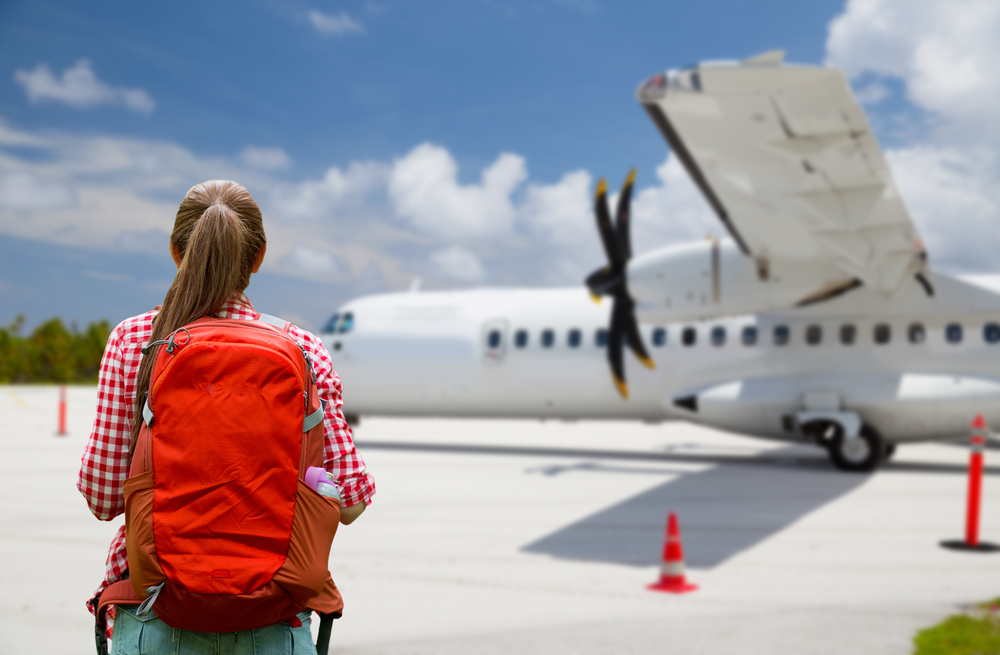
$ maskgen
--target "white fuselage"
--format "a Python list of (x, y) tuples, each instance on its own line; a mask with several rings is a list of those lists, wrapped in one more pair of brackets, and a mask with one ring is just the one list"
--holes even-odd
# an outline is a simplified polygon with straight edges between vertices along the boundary
[[(796, 413), (809, 410), (850, 411), (878, 429), (888, 443), (962, 436), (976, 412), (1000, 424), (1000, 343), (986, 339), (1000, 333), (1000, 294), (948, 275), (931, 275), (935, 294), (929, 297), (918, 284), (907, 285), (892, 297), (862, 288), (812, 307), (703, 321), (641, 325), (642, 336), (657, 368), (649, 371), (626, 352), (626, 371), (631, 397), (620, 398), (609, 376), (605, 347), (596, 343), (598, 332), (608, 327), (610, 302), (595, 304), (584, 288), (542, 289), (505, 289), (387, 294), (356, 299), (340, 309), (339, 316), (352, 315), (348, 331), (322, 335), (344, 385), (345, 412), (354, 415), (503, 417), (582, 419), (690, 420), (738, 432), (779, 439), (800, 439), (795, 422)], [(854, 326), (854, 343), (841, 343), (842, 326)], [(743, 330), (756, 327), (756, 343), (743, 344)], [(674, 401), (694, 397), (696, 410)], [(571, 346), (572, 330), (580, 331), (579, 345)], [(888, 342), (876, 343), (876, 332), (883, 336), (888, 325)], [(551, 346), (542, 344), (545, 331), (553, 333)], [(912, 342), (909, 334), (922, 331), (924, 339)], [(684, 345), (685, 331), (694, 335), (694, 343)], [(786, 345), (778, 343), (785, 326), (788, 336)], [(527, 333), (527, 343), (519, 345), (518, 332)], [(665, 330), (665, 341), (655, 334)]]

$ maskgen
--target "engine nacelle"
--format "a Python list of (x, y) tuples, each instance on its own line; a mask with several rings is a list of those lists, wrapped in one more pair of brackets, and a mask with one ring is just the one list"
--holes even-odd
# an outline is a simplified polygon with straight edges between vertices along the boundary
[(725, 239), (690, 243), (667, 247), (633, 258), (628, 264), (626, 277), (629, 294), (636, 303), (637, 316), (641, 321), (658, 322), (701, 319), (782, 309), (817, 301), (833, 296), (855, 285), (855, 279), (833, 266), (821, 266), (805, 262), (772, 261), (766, 258), (754, 259), (743, 254), (732, 240)]

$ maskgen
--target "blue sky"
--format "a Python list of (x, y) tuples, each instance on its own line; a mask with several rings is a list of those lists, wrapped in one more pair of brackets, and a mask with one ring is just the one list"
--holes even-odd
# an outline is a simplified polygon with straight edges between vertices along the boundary
[[(891, 0), (785, 2), (611, 3), (604, 0), (381, 2), (268, 2), (172, 4), (20, 2), (0, 3), (0, 325), (25, 312), (32, 324), (54, 315), (83, 322), (97, 318), (118, 320), (160, 302), (172, 275), (166, 242), (175, 209), (188, 186), (215, 176), (243, 181), (264, 208), (269, 240), (268, 260), (248, 291), (258, 308), (316, 328), (337, 304), (359, 293), (404, 288), (417, 276), (433, 289), (488, 284), (575, 284), (602, 259), (586, 201), (597, 177), (608, 176), (613, 187), (636, 165), (648, 209), (636, 237), (653, 246), (719, 229), (668, 157), (667, 148), (633, 97), (638, 82), (661, 70), (707, 59), (739, 58), (782, 47), (791, 62), (841, 65), (867, 97), (866, 108), (894, 169), (915, 220), (939, 260), (960, 267), (969, 245), (950, 240), (941, 214), (988, 226), (996, 217), (992, 189), (996, 147), (981, 134), (996, 127), (988, 107), (998, 94), (989, 59), (1000, 21), (989, 3), (961, 0), (947, 13), (930, 2)], [(974, 244), (973, 267), (990, 268), (996, 240)], [(420, 196), (409, 182), (429, 176), (439, 184), (439, 193)]]

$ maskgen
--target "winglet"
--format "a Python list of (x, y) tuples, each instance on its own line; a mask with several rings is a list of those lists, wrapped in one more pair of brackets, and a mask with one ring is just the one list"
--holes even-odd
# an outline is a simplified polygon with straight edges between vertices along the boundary
[(745, 65), (760, 66), (780, 66), (783, 62), (785, 54), (783, 50), (770, 50), (750, 57), (742, 60), (741, 64)]

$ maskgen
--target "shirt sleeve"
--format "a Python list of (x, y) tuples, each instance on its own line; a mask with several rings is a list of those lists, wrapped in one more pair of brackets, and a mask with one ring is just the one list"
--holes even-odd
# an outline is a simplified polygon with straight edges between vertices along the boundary
[(97, 411), (92, 431), (82, 457), (77, 487), (86, 500), (92, 513), (100, 520), (110, 521), (124, 511), (123, 484), (127, 474), (130, 427), (128, 405), (121, 338), (119, 326), (110, 336), (101, 361), (97, 394)]
[(325, 434), (325, 467), (342, 489), (342, 507), (348, 507), (361, 503), (370, 504), (375, 491), (374, 479), (354, 445), (352, 431), (342, 412), (342, 383), (333, 368), (332, 361), (326, 349), (317, 337), (306, 333), (303, 344), (309, 353), (317, 381), (317, 387), (320, 397), (327, 401), (324, 420)]

